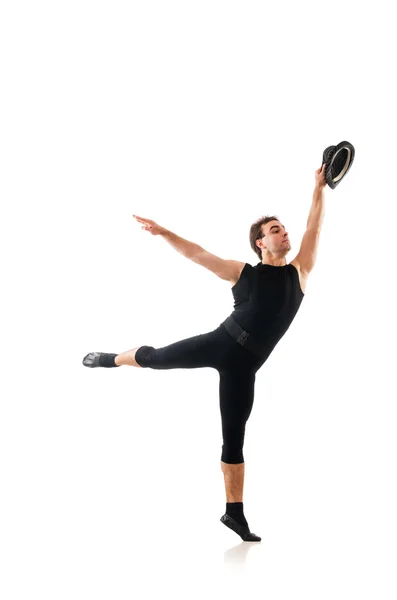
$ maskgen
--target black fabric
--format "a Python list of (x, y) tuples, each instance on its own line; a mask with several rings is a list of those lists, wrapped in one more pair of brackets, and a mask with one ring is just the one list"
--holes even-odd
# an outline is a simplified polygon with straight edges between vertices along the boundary
[(300, 307), (304, 294), (300, 288), (299, 275), (294, 265), (276, 266), (260, 263), (254, 266), (246, 263), (237, 282), (232, 289), (234, 300), (234, 310), (230, 315), (240, 326), (246, 332), (252, 337), (260, 348), (259, 354), (265, 361), (288, 329)]
[(222, 323), (213, 331), (188, 338), (160, 348), (147, 345), (141, 346), (135, 354), (135, 359), (141, 367), (156, 369), (172, 369), (213, 368), (219, 372), (219, 396), (223, 441), (221, 459), (224, 463), (237, 464), (244, 462), (243, 451), (246, 423), (251, 413), (253, 405), (256, 373), (266, 360), (275, 346), (288, 329), (298, 310), (304, 296), (300, 287), (298, 273), (293, 265), (278, 267), (259, 264), (255, 267), (246, 263), (238, 281), (232, 289), (235, 300), (235, 311), (231, 314), (237, 322), (257, 340), (262, 344), (263, 352), (260, 357), (240, 344), (227, 331)]
[(248, 524), (245, 517), (243, 510), (243, 502), (235, 502), (233, 503), (226, 503), (226, 514), (233, 518), (237, 522), (241, 525), (248, 527)]
[(223, 524), (238, 534), (244, 541), (249, 542), (257, 542), (261, 541), (261, 538), (255, 534), (250, 532), (249, 528), (240, 524), (227, 514), (224, 514), (220, 520)]
[(108, 368), (117, 367), (121, 365), (116, 365), (114, 360), (117, 355), (118, 354), (108, 353), (101, 353), (99, 357), (99, 366)]
[(262, 345), (258, 342), (235, 321), (231, 315), (223, 323), (223, 325), (230, 335), (240, 344), (245, 347), (258, 356), (262, 356), (263, 350)]
[(140, 366), (156, 369), (171, 369), (180, 368), (187, 369), (208, 367), (216, 369), (219, 374), (219, 398), (222, 426), (223, 442), (221, 460), (226, 463), (237, 464), (244, 462), (243, 449), (245, 430), (245, 426), (253, 406), (255, 374), (261, 360), (243, 347), (237, 344), (221, 324), (216, 330), (179, 341), (161, 348), (155, 348), (151, 346), (140, 346), (135, 355), (135, 359)]
[(355, 149), (352, 144), (346, 141), (344, 141), (335, 146), (329, 146), (324, 150), (323, 155), (322, 164), (325, 164), (325, 177), (328, 185), (332, 190), (340, 183), (350, 169), (353, 163), (355, 155)]

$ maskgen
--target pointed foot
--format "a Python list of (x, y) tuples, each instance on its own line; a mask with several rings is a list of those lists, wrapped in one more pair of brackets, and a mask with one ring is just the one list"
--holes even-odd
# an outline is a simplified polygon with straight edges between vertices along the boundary
[(257, 542), (261, 541), (261, 538), (253, 533), (250, 532), (249, 528), (240, 524), (228, 515), (224, 514), (220, 520), (223, 524), (238, 534), (244, 541)]

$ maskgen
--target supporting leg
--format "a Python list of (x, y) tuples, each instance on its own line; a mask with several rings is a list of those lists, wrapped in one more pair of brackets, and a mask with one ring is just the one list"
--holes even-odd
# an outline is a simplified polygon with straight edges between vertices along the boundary
[(235, 502), (243, 502), (243, 492), (245, 469), (245, 463), (233, 464), (225, 463), (221, 460), (221, 467), (224, 477), (226, 496), (226, 502), (230, 503)]
[[(231, 464), (225, 463), (221, 460), (221, 468), (224, 475), (227, 507), (227, 512), (220, 519), (222, 523), (235, 532), (245, 541), (256, 542), (262, 541), (260, 537), (250, 531), (248, 524), (243, 513), (243, 492), (245, 468), (245, 463)], [(241, 503), (240, 505), (235, 503)]]

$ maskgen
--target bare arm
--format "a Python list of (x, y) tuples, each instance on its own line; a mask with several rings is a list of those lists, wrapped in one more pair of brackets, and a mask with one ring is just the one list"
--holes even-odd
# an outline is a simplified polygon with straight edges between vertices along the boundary
[(161, 235), (170, 245), (187, 258), (211, 271), (222, 279), (234, 282), (238, 280), (245, 263), (239, 261), (229, 260), (225, 260), (210, 253), (198, 244), (191, 242), (160, 226), (152, 220), (146, 219), (132, 215), (142, 224), (142, 229), (145, 229), (154, 235)]
[(153, 235), (160, 235), (175, 249), (187, 258), (194, 260), (204, 249), (200, 246), (181, 237), (161, 226), (152, 220), (132, 215), (138, 222), (142, 224), (142, 229), (149, 231)]
[(163, 238), (182, 254), (196, 263), (212, 272), (222, 279), (235, 283), (238, 279), (245, 263), (238, 261), (223, 259), (209, 252), (200, 246), (184, 239), (167, 230), (162, 235)]
[(195, 243), (189, 241), (183, 238), (168, 230), (164, 230), (160, 235), (175, 249), (179, 252), (184, 256), (196, 262), (198, 257), (204, 250), (202, 247)]
[(323, 191), (326, 185), (325, 172), (325, 163), (320, 168), (315, 171), (315, 181), (316, 183), (312, 200), (312, 204), (307, 223), (307, 227), (315, 230), (320, 231), (322, 226), (325, 210), (324, 195)]
[(320, 231), (323, 223), (325, 211), (325, 205), (323, 187), (316, 186), (314, 190), (313, 195), (312, 203), (307, 223), (307, 228), (311, 228)]
[(299, 252), (295, 259), (298, 263), (301, 271), (304, 273), (310, 273), (314, 267), (316, 261), (320, 235), (325, 213), (324, 188), (326, 184), (324, 172), (325, 170), (325, 164), (316, 171), (316, 184), (313, 195), (312, 204), (307, 223), (307, 228), (302, 240)]

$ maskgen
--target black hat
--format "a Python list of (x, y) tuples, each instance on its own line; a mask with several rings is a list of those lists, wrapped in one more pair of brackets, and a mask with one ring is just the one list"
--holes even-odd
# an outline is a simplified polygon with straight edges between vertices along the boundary
[(325, 149), (323, 153), (323, 165), (325, 162), (325, 174), (326, 182), (332, 190), (337, 186), (349, 170), (353, 162), (355, 154), (355, 150), (352, 144), (346, 141), (344, 141), (335, 146), (330, 146)]

